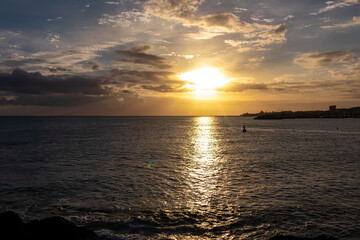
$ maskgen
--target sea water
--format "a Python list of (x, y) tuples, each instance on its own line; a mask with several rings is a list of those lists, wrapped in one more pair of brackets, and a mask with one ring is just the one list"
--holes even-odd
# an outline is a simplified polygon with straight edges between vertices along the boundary
[[(281, 120), (256, 120), (238, 117), (0, 117), (0, 211), (13, 210), (27, 221), (33, 219), (57, 215), (96, 231), (98, 235), (119, 239), (267, 239), (272, 236), (286, 234), (298, 236), (316, 236), (324, 234), (342, 239), (360, 239), (360, 119), (303, 119)], [(248, 129), (246, 133), (242, 132), (244, 126)]]

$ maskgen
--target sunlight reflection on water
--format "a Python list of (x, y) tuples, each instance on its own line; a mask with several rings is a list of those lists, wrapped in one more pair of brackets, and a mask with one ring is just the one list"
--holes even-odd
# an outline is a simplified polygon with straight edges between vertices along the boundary
[(195, 208), (200, 206), (207, 207), (213, 195), (218, 190), (218, 181), (219, 167), (218, 150), (219, 152), (216, 136), (215, 118), (209, 117), (200, 117), (194, 119), (193, 134), (192, 142), (193, 146), (193, 152), (192, 161), (187, 170), (187, 183), (189, 187), (188, 206), (191, 208)]

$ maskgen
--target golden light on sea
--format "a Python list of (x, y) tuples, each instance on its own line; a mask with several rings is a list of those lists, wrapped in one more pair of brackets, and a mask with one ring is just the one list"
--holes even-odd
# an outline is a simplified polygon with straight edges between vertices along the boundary
[(216, 137), (216, 122), (214, 118), (210, 117), (199, 117), (194, 119), (194, 128), (192, 141), (194, 149), (192, 162), (188, 167), (186, 173), (187, 184), (189, 185), (189, 190), (187, 194), (187, 200), (189, 208), (197, 208), (200, 206), (204, 207), (208, 206), (210, 201), (217, 190), (215, 186), (218, 186), (217, 180), (219, 176), (219, 168), (218, 170), (219, 160), (217, 154), (219, 150)]

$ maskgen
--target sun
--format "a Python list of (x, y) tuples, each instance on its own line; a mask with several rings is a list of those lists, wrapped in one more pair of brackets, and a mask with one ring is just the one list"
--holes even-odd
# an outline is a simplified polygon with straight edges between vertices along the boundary
[(215, 91), (215, 89), (222, 86), (226, 84), (228, 80), (224, 74), (217, 68), (209, 67), (204, 67), (199, 69), (183, 73), (179, 75), (179, 79), (183, 80), (188, 82), (188, 83), (187, 87), (191, 89), (195, 92), (202, 92)]

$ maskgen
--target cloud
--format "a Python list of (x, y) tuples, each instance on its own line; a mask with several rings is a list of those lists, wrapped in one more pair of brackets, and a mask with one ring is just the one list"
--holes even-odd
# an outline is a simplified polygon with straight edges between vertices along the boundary
[(144, 8), (145, 12), (158, 17), (165, 19), (175, 19), (182, 22), (186, 26), (197, 26), (206, 30), (214, 32), (247, 32), (253, 29), (252, 25), (242, 21), (235, 15), (231, 13), (227, 13), (209, 14), (204, 16), (198, 17), (194, 15), (198, 11), (198, 7), (206, 0), (149, 0), (144, 3)]
[(334, 81), (329, 81), (325, 82), (321, 81), (299, 81), (295, 82), (287, 81), (280, 81), (269, 84), (270, 88), (280, 91), (288, 91), (286, 92), (292, 91), (290, 92), (297, 91), (307, 91), (322, 88), (329, 88), (341, 85), (341, 83)]
[(149, 51), (153, 49), (152, 48), (150, 45), (136, 45), (131, 47), (127, 50), (133, 52), (144, 53)]
[(152, 83), (163, 84), (167, 82), (172, 82), (176, 81), (171, 77), (175, 75), (173, 72), (163, 71), (148, 71), (128, 70), (114, 69), (110, 71), (110, 75), (111, 74), (107, 83), (111, 83), (117, 79), (118, 79), (122, 82), (126, 82), (136, 84), (141, 84)]
[[(96, 70), (96, 66), (89, 64), (88, 62), (96, 63), (93, 59), (100, 57), (101, 53), (109, 49), (112, 49), (122, 44), (120, 41), (106, 41), (102, 43), (97, 43), (89, 45), (76, 47), (72, 49), (66, 50), (42, 51), (27, 54), (17, 49), (15, 53), (8, 53), (7, 56), (4, 53), (0, 59), (0, 69), (7, 72), (11, 71), (15, 68), (19, 68), (32, 71), (35, 69), (45, 74), (49, 74), (66, 69), (66, 72), (79, 73), (84, 73), (91, 72)], [(102, 69), (98, 63), (96, 64), (100, 67), (98, 70)]]
[(65, 71), (69, 72), (74, 71), (82, 71), (85, 69), (80, 69), (82, 65), (77, 65), (75, 64), (83, 60), (87, 60), (86, 56), (90, 56), (92, 55), (81, 56), (85, 55), (77, 51), (69, 50), (70, 51), (48, 52), (40, 52), (32, 54), (27, 57), (25, 57), (16, 53), (12, 55), (7, 58), (0, 60), (0, 66), (8, 71), (9, 71), (15, 68), (28, 69), (34, 69), (32, 68), (47, 70), (51, 73), (59, 71)]
[(110, 89), (106, 89), (103, 85), (103, 80), (96, 78), (86, 76), (66, 75), (57, 76), (57, 75), (44, 76), (38, 72), (31, 73), (20, 69), (15, 69), (11, 74), (7, 73), (0, 73), (0, 105), (27, 105), (50, 106), (67, 106), (83, 104), (105, 99), (106, 98), (114, 97)]
[(286, 26), (285, 24), (281, 24), (279, 25), (273, 30), (269, 32), (269, 34), (273, 34), (278, 35), (282, 34), (286, 32)]
[(290, 19), (295, 18), (295, 15), (289, 15), (285, 17), (284, 16), (283, 20), (286, 21)]
[(341, 79), (354, 80), (359, 81), (360, 79), (360, 59), (358, 59), (358, 61), (353, 64), (348, 65), (338, 69), (332, 70), (330, 70), (331, 75), (335, 78), (337, 79)]
[(107, 3), (105, 4), (114, 5), (118, 5), (121, 3), (119, 2), (113, 2), (109, 1), (104, 3)]
[(225, 43), (230, 45), (230, 46), (238, 48), (239, 53), (240, 52), (244, 52), (252, 50), (268, 50), (264, 47), (267, 45), (276, 44), (280, 44), (286, 41), (286, 39), (285, 35), (287, 31), (286, 25), (284, 24), (280, 24), (270, 31), (262, 32), (257, 32), (253, 33), (243, 34), (243, 38), (245, 38), (245, 40), (234, 40), (230, 39), (224, 41)]
[(191, 90), (187, 88), (182, 84), (176, 84), (178, 85), (173, 86), (175, 85), (143, 85), (142, 88), (153, 91), (166, 93), (169, 92), (191, 92)]
[(315, 12), (310, 13), (310, 15), (316, 15), (332, 10), (336, 8), (341, 8), (351, 6), (357, 4), (359, 4), (359, 0), (342, 0), (338, 2), (332, 1), (330, 1), (326, 2), (327, 6), (322, 8)]
[(321, 80), (303, 81), (305, 80), (292, 82), (293, 81), (278, 81), (268, 84), (269, 89), (275, 90), (286, 94), (287, 93), (312, 94), (309, 96), (313, 96), (313, 98), (328, 97), (330, 93), (332, 97), (336, 96), (354, 99), (359, 99), (360, 85), (358, 80), (331, 79), (325, 81)]
[(179, 55), (177, 56), (183, 57), (188, 60), (192, 59), (196, 56), (194, 55)]
[(341, 63), (348, 62), (353, 60), (354, 59), (350, 57), (351, 51), (349, 50), (345, 50), (341, 51), (319, 52), (308, 53), (304, 53), (299, 55), (294, 59), (294, 63), (302, 66), (308, 68), (316, 68), (326, 66), (332, 63)]
[(252, 16), (251, 19), (255, 21), (261, 21), (265, 22), (270, 23), (274, 21), (274, 19), (267, 19), (265, 18), (261, 19), (255, 16)]
[(354, 16), (352, 20), (345, 23), (331, 25), (325, 26), (321, 26), (322, 29), (336, 29), (340, 28), (341, 29), (355, 26), (360, 25), (360, 16)]
[(98, 20), (98, 24), (103, 25), (110, 25), (114, 27), (118, 26), (127, 27), (137, 23), (141, 23), (142, 24), (147, 23), (151, 21), (151, 15), (141, 12), (137, 9), (133, 9), (129, 11), (120, 12), (122, 13), (115, 15), (103, 14), (101, 18), (99, 19)]
[(48, 33), (47, 36), (46, 40), (50, 42), (50, 44), (54, 44), (57, 46), (55, 47), (59, 47), (55, 44), (58, 44), (60, 41), (60, 34), (54, 33)]
[(249, 10), (245, 8), (235, 7), (233, 11), (236, 13), (240, 13), (248, 11)]
[(267, 85), (262, 83), (246, 83), (232, 82), (222, 87), (216, 89), (217, 91), (230, 92), (242, 92), (248, 90), (264, 90), (268, 89)]
[(97, 63), (92, 61), (90, 61), (86, 63), (93, 69), (91, 70), (98, 71), (96, 70), (101, 70), (101, 66)]
[(220, 36), (225, 34), (223, 33), (219, 33), (203, 31), (201, 31), (197, 33), (191, 33), (187, 34), (188, 37), (198, 40), (211, 39), (217, 36)]
[(130, 87), (139, 86), (144, 89), (159, 92), (190, 92), (191, 90), (186, 87), (186, 82), (175, 78), (175, 73), (166, 71), (148, 71), (126, 70), (114, 69), (111, 71), (111, 75), (107, 84), (113, 84), (111, 83), (120, 84), (124, 86)]
[(105, 78), (96, 78), (87, 76), (67, 75), (55, 75), (45, 76), (37, 72), (30, 73), (20, 69), (15, 69), (11, 74), (7, 73), (0, 73), (0, 105), (47, 106), (69, 107), (79, 105), (85, 105), (92, 104), (96, 102), (112, 102), (112, 104), (126, 104), (141, 103), (143, 100), (139, 97), (137, 93), (127, 89), (121, 89), (116, 83), (108, 84)]
[[(284, 94), (295, 99), (297, 95), (301, 99), (305, 99), (304, 97), (317, 101), (314, 99), (339, 99), (343, 98), (350, 99), (359, 99), (359, 95), (354, 94), (360, 92), (360, 84), (359, 80), (360, 74), (360, 68), (357, 74), (356, 69), (359, 65), (354, 64), (345, 68), (341, 67), (336, 73), (329, 71), (332, 76), (328, 75), (318, 74), (314, 71), (301, 73), (302, 74), (288, 74), (277, 77), (272, 81), (266, 83), (268, 91), (272, 92), (276, 91), (276, 94)], [(347, 78), (342, 74), (347, 72), (351, 67), (355, 72)], [(355, 78), (356, 74), (358, 78)]]
[(247, 64), (243, 65), (245, 66), (245, 68), (249, 69), (253, 69), (258, 68), (263, 61), (264, 61), (265, 57), (263, 56), (259, 57), (257, 57), (251, 58), (249, 59)]
[(49, 21), (47, 22), (57, 21), (63, 19), (63, 17), (58, 17), (56, 18), (52, 18), (54, 19), (49, 18), (45, 21)]
[(69, 70), (67, 68), (59, 67), (50, 66), (46, 68), (48, 70), (52, 73), (63, 72), (68, 72)]
[(97, 97), (99, 96), (76, 95), (69, 94), (65, 95), (38, 95), (20, 94), (14, 98), (0, 97), (0, 105), (11, 105), (34, 106), (52, 106), (69, 107), (79, 105), (89, 104), (101, 100), (105, 100), (102, 98)]
[(149, 0), (144, 3), (144, 10), (149, 13), (155, 16), (162, 18), (168, 18), (183, 19), (185, 20), (194, 18), (194, 13), (198, 10), (198, 6), (202, 4), (205, 0)]
[(37, 65), (41, 65), (47, 61), (41, 58), (26, 58), (22, 56), (16, 55), (14, 55), (9, 58), (2, 61), (0, 61), (1, 65), (13, 68), (17, 68), (26, 66)]
[[(125, 108), (140, 104), (144, 102), (144, 99), (140, 98), (137, 94), (131, 91), (127, 90), (119, 90), (112, 95), (98, 96), (91, 95), (71, 94), (64, 94), (60, 95), (52, 94), (39, 95), (29, 94), (19, 94), (16, 96), (0, 96), (0, 105), (9, 105), (53, 107), (65, 107), (69, 108), (79, 106), (82, 108), (78, 108), (76, 112), (72, 112), (71, 115), (75, 113), (78, 114), (90, 112), (97, 114), (109, 106), (113, 106), (112, 111), (105, 114), (114, 115), (114, 110), (118, 110), (122, 108)], [(97, 108), (92, 107), (90, 110), (83, 110), (86, 106), (94, 106), (91, 104), (96, 104)], [(95, 112), (91, 111), (92, 110), (96, 110)]]
[(263, 34), (269, 31), (272, 31), (279, 26), (264, 25), (256, 23), (251, 24), (240, 20), (239, 17), (232, 13), (227, 12), (214, 14), (210, 14), (198, 17), (196, 15), (198, 8), (205, 0), (148, 0), (143, 5), (146, 13), (165, 19), (174, 19), (180, 21), (185, 26), (195, 26), (200, 28), (202, 32), (218, 33), (252, 33)]
[(251, 24), (244, 22), (240, 21), (238, 17), (235, 15), (231, 13), (221, 13), (219, 14), (210, 14), (199, 18), (189, 19), (187, 25), (192, 26), (198, 26), (205, 29), (216, 32), (230, 32), (228, 33), (235, 32), (250, 32), (254, 30), (254, 28)]
[(158, 68), (171, 68), (172, 66), (166, 58), (147, 53), (149, 51), (153, 48), (152, 47), (148, 45), (137, 45), (124, 50), (116, 50), (115, 52), (121, 55), (128, 57), (127, 59), (122, 59), (117, 61), (139, 64), (142, 64), (155, 67)]
[(208, 14), (204, 16), (198, 17), (195, 16), (199, 6), (205, 1), (203, 0), (148, 0), (144, 5), (145, 12), (164, 19), (175, 19), (180, 21), (186, 26), (197, 26), (206, 30), (214, 32), (247, 32), (252, 30), (253, 28), (251, 24), (245, 22), (241, 22), (239, 18), (235, 15), (231, 13)]
[(30, 73), (20, 69), (16, 69), (10, 74), (0, 74), (0, 91), (3, 91), (13, 93), (34, 94), (61, 93), (67, 94), (71, 93), (93, 95), (101, 95), (106, 93), (104, 89), (102, 88), (100, 79), (83, 76), (66, 75), (60, 76), (44, 76), (39, 73), (40, 72)]

